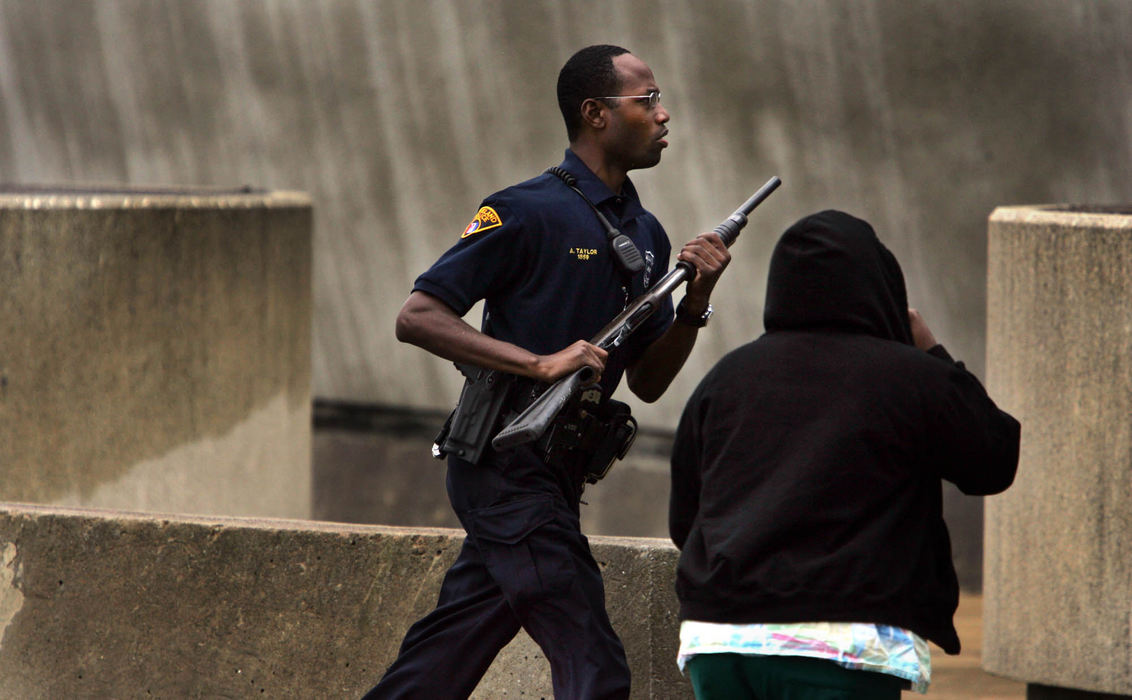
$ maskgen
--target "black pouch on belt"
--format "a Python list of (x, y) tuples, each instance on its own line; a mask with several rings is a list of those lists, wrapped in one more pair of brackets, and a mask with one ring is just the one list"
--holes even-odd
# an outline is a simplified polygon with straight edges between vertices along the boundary
[(613, 400), (607, 400), (602, 408), (603, 418), (601, 422), (603, 429), (592, 451), (586, 467), (585, 476), (586, 483), (595, 484), (607, 475), (615, 461), (623, 459), (634, 442), (637, 431), (637, 423), (631, 414), (630, 408), (627, 404)]
[(542, 439), (537, 444), (549, 464), (571, 471), (583, 477), (586, 483), (595, 484), (607, 475), (614, 462), (625, 457), (637, 433), (637, 424), (627, 404), (611, 399), (602, 402), (600, 389), (592, 388), (585, 391), (561, 412)]

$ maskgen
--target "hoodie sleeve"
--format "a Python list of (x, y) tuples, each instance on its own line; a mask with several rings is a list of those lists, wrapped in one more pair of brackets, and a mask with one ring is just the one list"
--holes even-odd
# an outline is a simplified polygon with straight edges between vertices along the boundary
[(937, 389), (932, 424), (933, 450), (940, 476), (953, 483), (967, 495), (989, 495), (1002, 492), (1011, 485), (1016, 474), (1020, 443), (1020, 423), (1010, 415), (997, 407), (977, 378), (966, 369), (963, 363), (954, 361), (941, 345), (928, 352), (948, 365), (942, 387)]
[(677, 428), (672, 451), (669, 528), (671, 538), (678, 549), (682, 549), (698, 512), (701, 481), (702, 430), (701, 399), (703, 388), (703, 383), (688, 400)]

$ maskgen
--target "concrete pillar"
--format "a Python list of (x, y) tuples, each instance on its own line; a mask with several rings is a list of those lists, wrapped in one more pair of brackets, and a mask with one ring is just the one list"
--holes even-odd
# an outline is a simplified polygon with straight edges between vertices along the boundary
[(165, 191), (0, 189), (0, 500), (145, 510), (308, 518), (310, 509), (311, 204), (305, 194), (202, 190)]
[(996, 209), (989, 220), (988, 310), (988, 382), (991, 395), (1022, 421), (1022, 451), (1017, 481), (1004, 495), (986, 499), (983, 666), (988, 671), (1028, 682), (1030, 698), (1132, 695), (1132, 208), (1013, 207)]

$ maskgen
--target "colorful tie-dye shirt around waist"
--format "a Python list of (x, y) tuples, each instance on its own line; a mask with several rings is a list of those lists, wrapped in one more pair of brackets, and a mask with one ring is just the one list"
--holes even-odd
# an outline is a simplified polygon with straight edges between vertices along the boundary
[(911, 631), (892, 626), (864, 623), (721, 624), (686, 620), (681, 625), (678, 664), (682, 672), (688, 659), (697, 654), (710, 653), (726, 653), (799, 656), (829, 660), (850, 669), (880, 672), (908, 680), (915, 691), (925, 694), (931, 679), (930, 653), (927, 642)]

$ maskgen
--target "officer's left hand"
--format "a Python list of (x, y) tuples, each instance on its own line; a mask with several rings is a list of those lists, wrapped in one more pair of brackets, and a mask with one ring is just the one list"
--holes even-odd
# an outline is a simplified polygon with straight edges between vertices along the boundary
[(706, 309), (712, 291), (720, 276), (731, 260), (730, 251), (715, 232), (705, 232), (685, 244), (677, 256), (678, 260), (685, 261), (693, 265), (696, 269), (697, 273), (694, 279), (688, 283), (686, 294), (686, 305), (690, 311), (696, 312)]

